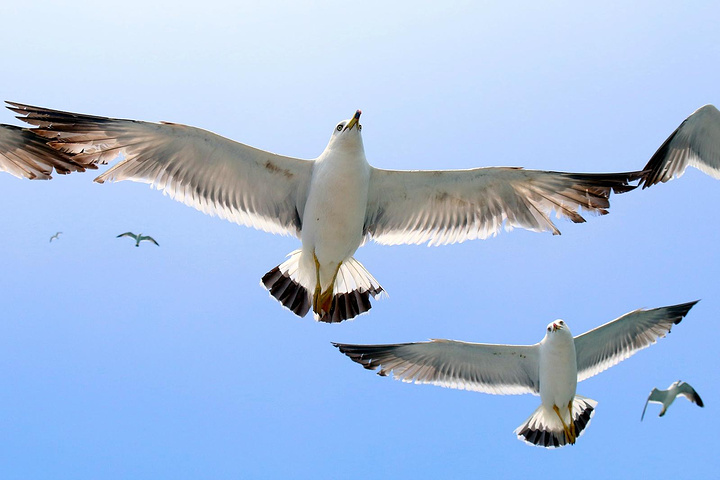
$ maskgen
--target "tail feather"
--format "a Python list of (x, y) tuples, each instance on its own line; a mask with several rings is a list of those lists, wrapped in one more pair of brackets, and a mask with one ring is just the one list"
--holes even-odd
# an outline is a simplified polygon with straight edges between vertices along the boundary
[[(335, 281), (331, 306), (327, 312), (315, 313), (315, 320), (330, 323), (335, 323), (350, 319), (371, 309), (370, 295), (374, 298), (384, 293), (383, 289), (370, 273), (356, 260), (352, 257), (342, 262)], [(301, 253), (299, 249), (290, 254), (287, 260), (264, 275), (261, 282), (271, 295), (287, 308), (300, 317), (305, 316), (313, 304), (311, 294), (314, 290), (314, 285), (302, 285), (299, 268)]]
[[(514, 431), (520, 440), (533, 445), (549, 448), (557, 448), (574, 442), (567, 438), (561, 422), (554, 411), (545, 409), (541, 404), (525, 422)], [(597, 402), (588, 398), (576, 395), (573, 402), (573, 421), (577, 438), (581, 437), (594, 414)]]
[(334, 293), (330, 310), (321, 314), (315, 313), (316, 320), (328, 323), (335, 323), (350, 319), (371, 309), (370, 295), (375, 298), (384, 293), (383, 289), (374, 277), (354, 258), (350, 257), (341, 264), (333, 288)]
[(268, 291), (274, 297), (284, 306), (300, 317), (304, 317), (310, 309), (311, 301), (307, 288), (302, 285), (297, 278), (298, 264), (300, 251), (298, 250), (289, 255), (289, 259), (278, 266), (274, 268), (263, 276), (261, 282)]

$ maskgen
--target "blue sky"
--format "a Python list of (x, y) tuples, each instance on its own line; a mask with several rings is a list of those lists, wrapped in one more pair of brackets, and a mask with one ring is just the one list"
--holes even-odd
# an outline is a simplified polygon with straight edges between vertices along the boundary
[[(259, 278), (299, 245), (295, 238), (274, 236), (204, 215), (138, 183), (94, 184), (92, 172), (37, 183), (0, 174), (2, 204), (0, 290), (0, 475), (3, 479), (226, 478), (467, 478), (534, 474), (540, 469), (560, 470), (580, 478), (706, 476), (716, 474), (717, 396), (718, 272), (718, 182), (692, 169), (680, 180), (611, 198), (611, 214), (577, 225), (559, 219), (560, 237), (517, 230), (490, 239), (443, 247), (366, 245), (355, 255), (390, 293), (366, 315), (339, 325), (318, 324), (285, 311), (259, 285)], [(451, 2), (216, 2), (198, 4), (129, 1), (111, 7), (89, 2), (14, 2), (5, 8), (0, 39), (5, 67), (0, 83), (3, 99), (98, 115), (191, 124), (276, 153), (311, 158), (322, 152), (336, 122), (361, 109), (366, 154), (373, 166), (402, 169), (465, 168), (494, 165), (583, 172), (638, 170), (685, 117), (704, 103), (720, 104), (720, 37), (712, 20), (720, 14), (718, 2), (596, 2)], [(542, 338), (546, 323), (562, 317), (576, 335), (631, 311), (691, 301), (703, 299), (666, 339), (604, 373), (579, 384), (578, 393), (599, 401), (593, 422), (575, 446), (549, 451), (524, 445), (511, 432), (539, 405), (539, 397), (488, 395), (392, 381), (364, 370), (331, 347), (330, 343), (390, 343), (442, 338), (481, 342), (533, 344)], [(706, 402), (703, 410), (680, 399), (662, 419), (653, 405), (641, 424), (640, 415), (649, 391), (680, 379), (693, 384)], [(153, 235), (161, 247), (114, 238), (129, 230)], [(0, 121), (19, 125), (8, 110)], [(47, 242), (56, 231), (65, 232), (58, 242)]]

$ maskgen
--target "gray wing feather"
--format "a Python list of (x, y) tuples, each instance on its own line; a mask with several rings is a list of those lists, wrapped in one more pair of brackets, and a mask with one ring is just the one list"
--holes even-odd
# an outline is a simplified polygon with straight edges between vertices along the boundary
[(560, 233), (550, 219), (551, 212), (580, 224), (586, 220), (577, 212), (583, 210), (602, 215), (608, 213), (610, 191), (620, 193), (634, 189), (627, 183), (639, 178), (641, 172), (610, 174), (582, 174), (528, 170), (510, 167), (487, 167), (466, 170), (422, 171), (400, 171), (372, 169), (371, 174), (365, 228), (366, 235), (382, 244), (420, 244), (439, 245), (486, 238), (499, 232), (503, 227), (507, 230), (518, 227), (536, 231), (549, 231), (556, 235)]
[(470, 390), (493, 394), (508, 394), (539, 393), (539, 378), (537, 354), (537, 346), (521, 346), (481, 344), (444, 340), (433, 340), (429, 342), (383, 345), (367, 345), (333, 344), (343, 353), (367, 369), (379, 369), (378, 374), (384, 376), (392, 371), (394, 378), (405, 382), (426, 383), (452, 388)]
[(66, 174), (72, 172), (82, 172), (89, 168), (97, 168), (93, 165), (82, 165), (71, 158), (67, 155), (52, 148), (47, 145), (47, 140), (34, 134), (29, 130), (9, 125), (0, 125), (0, 171), (5, 171), (19, 178), (40, 179), (50, 179), (53, 169), (60, 174)]
[(694, 403), (701, 407), (704, 407), (704, 403), (695, 389), (686, 382), (682, 382), (678, 387), (678, 394), (683, 396), (693, 403)]
[(236, 142), (207, 131), (184, 125), (168, 123), (155, 123), (99, 117), (59, 111), (8, 102), (22, 120), (38, 127), (31, 131), (48, 140), (50, 145), (84, 164), (104, 164), (122, 154), (124, 159), (96, 179), (97, 182), (129, 180), (149, 184), (175, 199), (210, 215), (217, 215), (233, 222), (273, 233), (300, 235), (301, 220), (312, 170), (313, 162), (274, 154)]
[(697, 110), (682, 122), (678, 128), (670, 135), (651, 158), (644, 169), (644, 175), (640, 182), (644, 188), (682, 176), (688, 166), (692, 166), (717, 179), (720, 178), (720, 112), (712, 105), (705, 105)]
[(649, 310), (636, 310), (574, 338), (575, 342), (579, 382), (603, 371), (631, 356), (638, 351), (656, 343), (657, 339), (664, 336), (670, 331), (672, 326), (679, 323), (697, 301)]

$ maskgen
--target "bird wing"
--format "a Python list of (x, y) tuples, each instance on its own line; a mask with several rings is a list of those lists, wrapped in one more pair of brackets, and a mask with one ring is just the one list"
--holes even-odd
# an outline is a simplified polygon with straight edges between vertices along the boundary
[(608, 213), (610, 192), (621, 193), (635, 188), (627, 183), (639, 178), (641, 172), (609, 174), (583, 174), (528, 170), (512, 167), (486, 167), (466, 170), (424, 171), (400, 171), (372, 169), (369, 188), (368, 206), (365, 221), (365, 234), (382, 244), (419, 244), (427, 242), (431, 245), (449, 244), (477, 238), (483, 239), (498, 233), (503, 226), (507, 230), (518, 227), (536, 231), (550, 231), (554, 234), (560, 233), (548, 216), (555, 210), (557, 217), (565, 217), (577, 223), (586, 221), (577, 211), (584, 210), (602, 215)]
[(643, 420), (646, 410), (647, 406), (650, 402), (659, 403), (663, 404), (667, 395), (667, 391), (656, 389), (658, 388), (653, 388), (653, 389), (647, 399), (641, 417), (641, 421)]
[(115, 238), (119, 238), (124, 236), (128, 236), (132, 238), (137, 240), (137, 235), (131, 232), (126, 232), (116, 236), (118, 237)]
[(704, 403), (700, 397), (692, 386), (685, 382), (681, 382), (678, 386), (678, 395), (682, 395), (693, 403), (694, 403), (701, 407), (704, 407)]
[(635, 310), (601, 326), (575, 337), (575, 341), (578, 375), (578, 382), (591, 377), (630, 357), (638, 351), (656, 343), (657, 339), (666, 335), (671, 329), (672, 325), (680, 323), (682, 319), (698, 301), (647, 310)]
[(688, 166), (692, 166), (717, 179), (720, 178), (720, 111), (712, 105), (705, 105), (697, 110), (684, 120), (680, 125), (665, 141), (651, 158), (644, 169), (645, 173), (640, 183), (646, 188), (658, 183), (682, 176)]
[(159, 246), (158, 242), (153, 238), (149, 236), (140, 236), (139, 240), (141, 241), (146, 240), (151, 242), (158, 246)]
[(72, 172), (82, 172), (89, 168), (97, 168), (94, 166), (80, 165), (68, 156), (48, 146), (47, 140), (37, 136), (30, 131), (19, 127), (2, 124), (0, 128), (0, 171), (5, 171), (19, 178), (40, 179), (50, 179), (53, 169), (60, 174), (66, 174)]
[(470, 390), (493, 394), (519, 394), (528, 393), (539, 394), (539, 379), (537, 346), (523, 346), (482, 344), (445, 340), (433, 340), (428, 342), (380, 345), (354, 345), (333, 343), (344, 354), (367, 369), (380, 369), (378, 374), (384, 376), (392, 371), (394, 378), (405, 382), (428, 383), (451, 388)]
[(274, 154), (239, 143), (201, 129), (173, 123), (155, 123), (116, 119), (71, 113), (8, 102), (11, 110), (22, 115), (20, 119), (38, 127), (31, 131), (49, 140), (49, 145), (71, 156), (75, 160), (85, 164), (104, 164), (122, 154), (124, 159), (97, 178), (97, 182), (129, 180), (149, 184), (176, 199), (209, 215), (217, 215), (233, 222), (273, 233), (300, 235), (301, 220), (314, 162)]

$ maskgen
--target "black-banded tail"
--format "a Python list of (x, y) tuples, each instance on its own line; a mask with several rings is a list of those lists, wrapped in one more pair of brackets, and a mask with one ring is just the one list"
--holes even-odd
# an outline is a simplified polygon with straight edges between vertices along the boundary
[[(556, 448), (575, 443), (574, 439), (567, 438), (563, 425), (556, 413), (552, 410), (548, 410), (541, 404), (525, 422), (514, 431), (519, 439), (529, 444), (547, 448)], [(597, 402), (588, 398), (576, 395), (573, 402), (573, 421), (575, 429), (575, 437), (579, 438), (589, 424), (594, 412)]]
[[(333, 296), (331, 305), (328, 312), (315, 312), (315, 320), (330, 323), (338, 323), (368, 311), (372, 308), (370, 297), (375, 298), (385, 292), (377, 281), (358, 261), (351, 257), (343, 262), (340, 267), (333, 288)], [(261, 282), (270, 293), (274, 297), (287, 308), (300, 317), (305, 316), (313, 304), (312, 293), (315, 285), (305, 285), (301, 283), (299, 270), (301, 251), (297, 250), (290, 254), (288, 260), (264, 275)]]

